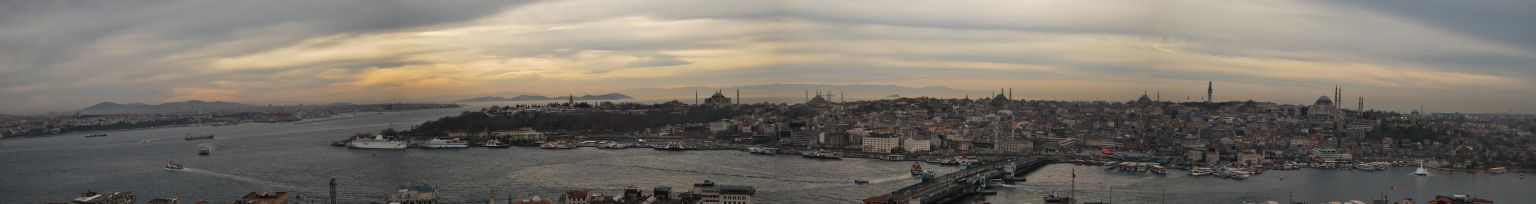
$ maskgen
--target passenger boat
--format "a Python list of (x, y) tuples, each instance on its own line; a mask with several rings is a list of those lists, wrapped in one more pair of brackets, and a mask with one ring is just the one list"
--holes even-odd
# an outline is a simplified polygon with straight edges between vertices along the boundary
[(816, 159), (839, 160), (842, 158), (834, 152), (830, 152), (822, 150), (817, 150), (815, 151), (810, 151), (804, 152), (802, 156), (808, 158)]
[(484, 147), (491, 148), (509, 148), (511, 145), (504, 143), (503, 143), (498, 140), (492, 139), (493, 140), (488, 140), (485, 144), (481, 145)]
[(184, 137), (184, 140), (193, 140), (210, 139), (214, 139), (215, 136), (211, 134), (205, 134), (203, 135), (188, 135)]
[(1426, 176), (1430, 175), (1430, 174), (1427, 169), (1420, 165), (1413, 173), (1414, 175), (1421, 176)]
[(653, 149), (658, 150), (677, 151), (688, 150), (689, 148), (685, 146), (678, 142), (674, 141), (675, 142), (669, 142), (667, 145), (663, 146), (657, 146), (653, 147)]
[(427, 141), (421, 145), (422, 148), (433, 149), (459, 148), (464, 148), (468, 147), (467, 142), (456, 139), (441, 139), (435, 138)]
[(404, 142), (388, 140), (381, 135), (377, 135), (373, 138), (357, 138), (348, 143), (346, 147), (358, 149), (404, 149), (408, 146)]
[(179, 171), (184, 169), (184, 165), (177, 163), (173, 161), (169, 161), (169, 162), (165, 164), (164, 169), (169, 170), (175, 171)]
[(89, 135), (85, 135), (84, 137), (104, 137), (108, 135), (105, 134), (93, 134)]
[(918, 162), (914, 162), (910, 173), (914, 176), (918, 176), (922, 174), (924, 172), (921, 166)]
[(1044, 198), (1044, 203), (1049, 204), (1077, 204), (1076, 200), (1070, 197), (1058, 196), (1053, 194), (1045, 197)]
[(540, 148), (545, 149), (571, 149), (575, 148), (575, 147), (565, 142), (557, 141), (550, 141), (552, 142), (547, 142), (541, 145), (540, 144)]
[(772, 148), (760, 147), (748, 147), (748, 152), (752, 154), (767, 155), (774, 155), (776, 149)]
[(1492, 174), (1500, 174), (1508, 172), (1506, 167), (1495, 167), (1489, 169), (1488, 172)]
[(198, 151), (198, 155), (202, 155), (205, 156), (210, 154), (211, 153), (209, 149), (205, 148), (200, 148)]

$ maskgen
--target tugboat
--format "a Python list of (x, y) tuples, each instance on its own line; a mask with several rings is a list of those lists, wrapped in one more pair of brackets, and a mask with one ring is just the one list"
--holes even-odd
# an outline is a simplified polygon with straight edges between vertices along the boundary
[(184, 165), (177, 163), (173, 161), (169, 161), (169, 162), (165, 164), (164, 169), (169, 170), (176, 171), (180, 171), (184, 169)]
[(205, 156), (209, 155), (211, 153), (209, 149), (205, 148), (200, 148), (198, 151), (198, 155)]
[(914, 176), (918, 176), (924, 173), (923, 172), (921, 165), (917, 162), (914, 162), (912, 166), (911, 174)]

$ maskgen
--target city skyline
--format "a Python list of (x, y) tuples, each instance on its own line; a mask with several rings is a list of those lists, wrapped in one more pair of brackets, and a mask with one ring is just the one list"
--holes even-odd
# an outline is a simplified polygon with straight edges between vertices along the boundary
[[(968, 91), (940, 97), (972, 97), (1000, 87), (1013, 88), (1021, 99), (1130, 101), (1145, 91), (1160, 92), (1164, 101), (1202, 101), (1211, 82), (1215, 101), (1268, 101), (1287, 104), (1309, 104), (1319, 96), (1330, 96), (1349, 109), (1363, 96), (1368, 109), (1407, 111), (1423, 107), (1433, 112), (1536, 113), (1536, 39), (1536, 31), (1523, 22), (1533, 18), (1530, 2), (1457, 2), (1411, 1), (1388, 4), (1309, 1), (1261, 2), (1185, 1), (1177, 2), (921, 2), (889, 4), (855, 1), (825, 2), (784, 0), (780, 1), (557, 1), (432, 4), (405, 2), (89, 2), (0, 2), (0, 93), (0, 114), (28, 114), (76, 110), (102, 101), (160, 103), (187, 100), (304, 103), (405, 100), (453, 96), (482, 96), (508, 92), (554, 95), (617, 92), (633, 88), (726, 87), (765, 84), (869, 84), (917, 87), (942, 86)], [(850, 93), (877, 97), (895, 93)], [(799, 97), (800, 93), (780, 93), (785, 97)]]

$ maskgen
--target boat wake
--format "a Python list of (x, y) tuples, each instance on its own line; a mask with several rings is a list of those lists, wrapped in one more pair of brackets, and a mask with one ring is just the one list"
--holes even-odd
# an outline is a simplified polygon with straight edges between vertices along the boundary
[(246, 177), (214, 171), (197, 169), (188, 167), (181, 171), (197, 174), (225, 178), (247, 183), (259, 185), (274, 189), (302, 189), (297, 186), (286, 184), (268, 181)]

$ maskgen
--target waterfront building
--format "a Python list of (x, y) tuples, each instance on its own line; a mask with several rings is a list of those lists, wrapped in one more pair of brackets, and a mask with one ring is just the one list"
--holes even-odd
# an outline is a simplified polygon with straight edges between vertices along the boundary
[(588, 202), (590, 196), (588, 191), (578, 190), (572, 190), (565, 193), (561, 199), (562, 204), (587, 204), (591, 202)]
[(135, 195), (131, 192), (84, 192), (77, 197), (71, 200), (70, 204), (131, 204), (135, 203)]
[(396, 191), (389, 194), (387, 198), (388, 203), (397, 204), (438, 204), (434, 187), (427, 184), (404, 184), (406, 185), (399, 186)]
[(252, 192), (243, 196), (238, 200), (234, 201), (235, 204), (288, 204), (288, 192), (275, 192), (265, 191), (263, 192)]
[(863, 143), (863, 151), (873, 153), (890, 153), (893, 148), (900, 147), (901, 138), (900, 138), (895, 135), (887, 133), (876, 133), (862, 139)]
[(528, 144), (545, 142), (548, 139), (546, 134), (535, 130), (531, 128), (521, 128), (517, 130), (507, 131), (497, 131), (492, 133), (492, 136), (499, 139), (504, 139), (515, 144)]
[(902, 141), (902, 146), (905, 151), (909, 153), (926, 152), (931, 150), (931, 144), (930, 140), (926, 139), (918, 139), (914, 137), (910, 137)]
[(751, 186), (723, 185), (718, 185), (708, 180), (701, 183), (694, 184), (690, 192), (698, 196), (700, 204), (754, 204), (752, 197), (755, 195), (755, 189)]

